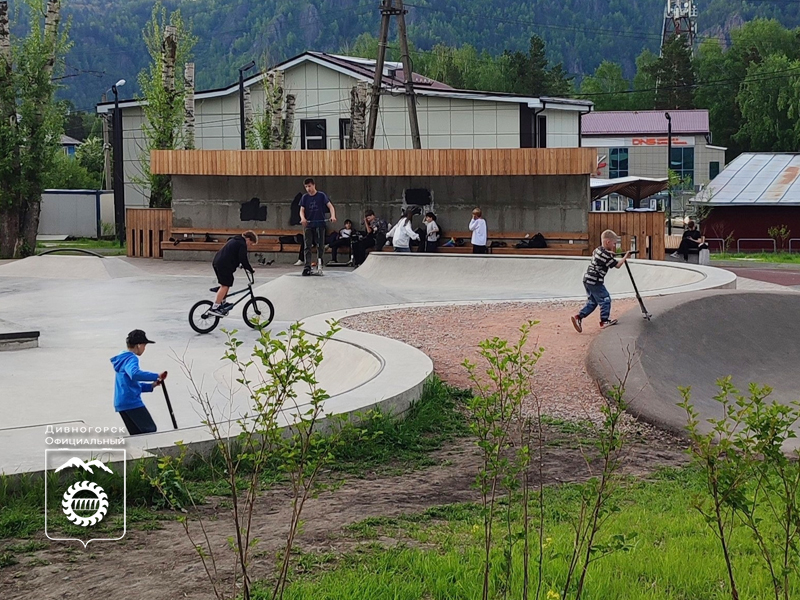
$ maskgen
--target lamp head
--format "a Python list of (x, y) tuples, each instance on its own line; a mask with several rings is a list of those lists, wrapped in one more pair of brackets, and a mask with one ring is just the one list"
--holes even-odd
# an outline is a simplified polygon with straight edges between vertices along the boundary
[(669, 113), (667, 112), (665, 112), (664, 117), (669, 121), (671, 121), (671, 117)]
[(239, 68), (239, 72), (244, 72), (249, 70), (255, 67), (255, 61), (251, 61), (246, 65), (244, 66)]
[(118, 88), (123, 86), (126, 84), (126, 80), (124, 79), (120, 79), (114, 86)]

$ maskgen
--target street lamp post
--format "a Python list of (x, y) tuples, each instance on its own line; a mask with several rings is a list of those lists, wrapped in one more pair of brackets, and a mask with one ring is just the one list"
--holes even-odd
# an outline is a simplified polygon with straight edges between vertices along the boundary
[(238, 69), (239, 73), (239, 99), (240, 121), (241, 145), (242, 150), (246, 150), (245, 110), (244, 107), (244, 72), (245, 72), (251, 69), (255, 66), (255, 62), (251, 61), (250, 63)]
[(114, 95), (113, 144), (113, 182), (116, 235), (121, 247), (125, 240), (125, 207), (123, 161), (123, 148), (122, 115), (119, 106), (118, 88), (122, 87), (126, 82), (123, 78), (110, 88)]
[(664, 116), (667, 120), (668, 128), (668, 159), (667, 163), (668, 169), (667, 173), (668, 181), (668, 202), (667, 206), (668, 224), (668, 235), (672, 235), (672, 189), (669, 183), (669, 179), (672, 161), (671, 162), (672, 142), (672, 129), (671, 116), (667, 111)]

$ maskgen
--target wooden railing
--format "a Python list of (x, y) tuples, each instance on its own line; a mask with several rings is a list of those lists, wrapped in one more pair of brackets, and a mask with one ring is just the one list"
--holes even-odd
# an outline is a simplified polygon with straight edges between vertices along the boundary
[(592, 148), (554, 148), (550, 149), (452, 149), (430, 150), (245, 150), (203, 150), (177, 151), (155, 150), (151, 152), (151, 170), (153, 174), (211, 176), (336, 176), (340, 177), (363, 176), (391, 177), (396, 176), (513, 176), (536, 175), (588, 175), (596, 171), (596, 150)]
[(127, 208), (126, 216), (127, 257), (162, 258), (161, 243), (168, 240), (172, 224), (172, 209)]
[(665, 212), (633, 212), (611, 213), (590, 212), (589, 217), (589, 233), (590, 251), (600, 245), (602, 232), (607, 229), (611, 229), (622, 238), (621, 243), (621, 250), (629, 250), (636, 237), (636, 248), (639, 252), (636, 258), (655, 260), (665, 260)]

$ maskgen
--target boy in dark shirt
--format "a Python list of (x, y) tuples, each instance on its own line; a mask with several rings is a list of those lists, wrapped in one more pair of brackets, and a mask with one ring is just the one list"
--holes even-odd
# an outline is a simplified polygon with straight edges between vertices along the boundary
[(601, 320), (600, 325), (601, 329), (617, 324), (617, 320), (610, 319), (611, 305), (611, 297), (604, 284), (604, 278), (610, 268), (621, 268), (629, 258), (631, 253), (627, 252), (621, 260), (617, 260), (613, 254), (618, 236), (611, 230), (605, 230), (601, 236), (601, 245), (594, 251), (589, 265), (583, 279), (583, 283), (588, 296), (587, 302), (578, 315), (571, 317), (572, 323), (578, 333), (582, 332), (582, 320), (586, 318), (599, 306), (601, 310)]
[(221, 317), (226, 317), (228, 310), (224, 304), (224, 300), (234, 282), (234, 273), (240, 265), (251, 273), (255, 273), (248, 259), (247, 250), (257, 245), (258, 238), (253, 231), (247, 231), (242, 234), (229, 239), (222, 249), (218, 251), (213, 260), (213, 267), (220, 285), (213, 305), (208, 313)]
[(670, 256), (677, 259), (682, 254), (685, 262), (688, 262), (688, 255), (690, 250), (695, 249), (704, 249), (708, 247), (705, 243), (705, 239), (697, 229), (695, 222), (690, 220), (687, 224), (687, 229), (683, 234), (679, 249)]
[(312, 178), (308, 178), (303, 182), (306, 192), (300, 200), (300, 219), (304, 229), (304, 236), (305, 264), (302, 276), (311, 275), (311, 247), (317, 245), (318, 264), (321, 268), (326, 234), (326, 212), (330, 212), (332, 224), (336, 222), (335, 209), (330, 200), (324, 192), (318, 191)]

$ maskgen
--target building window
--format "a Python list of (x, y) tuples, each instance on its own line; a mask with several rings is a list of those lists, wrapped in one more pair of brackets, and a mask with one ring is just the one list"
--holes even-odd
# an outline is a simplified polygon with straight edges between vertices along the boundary
[(686, 189), (692, 189), (694, 185), (694, 148), (673, 148), (671, 153), (670, 170), (676, 173), (683, 181), (682, 187)]
[(629, 173), (629, 153), (628, 148), (613, 148), (610, 150), (609, 173), (609, 178), (612, 179), (624, 177), (627, 177)]
[(339, 135), (340, 149), (348, 149), (350, 146), (350, 141), (351, 119), (339, 119)]
[(717, 161), (712, 161), (709, 165), (709, 179), (712, 180), (719, 174), (720, 170), (720, 163)]
[(327, 149), (326, 119), (311, 119), (309, 120), (301, 120), (301, 149)]
[(547, 148), (547, 121), (546, 116), (540, 114), (537, 118), (537, 148)]

